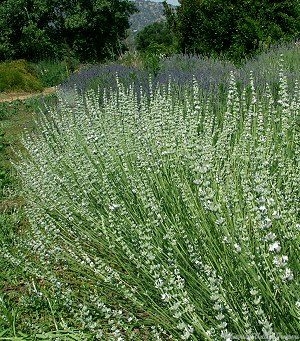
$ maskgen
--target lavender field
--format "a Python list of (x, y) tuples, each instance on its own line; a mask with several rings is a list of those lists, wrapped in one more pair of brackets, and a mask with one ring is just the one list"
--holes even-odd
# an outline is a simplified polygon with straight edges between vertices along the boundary
[(162, 60), (159, 73), (150, 77), (147, 71), (119, 65), (94, 66), (75, 73), (60, 86), (58, 104), (40, 112), (35, 133), (25, 131), (15, 166), (26, 207), (27, 228), (15, 238), (13, 247), (2, 246), (0, 255), (11, 268), (23, 270), (24, 285), (31, 294), (18, 297), (19, 312), (10, 310), (0, 295), (0, 325), (3, 329), (3, 339), (22, 340), (281, 340), (300, 339), (299, 255), (300, 235), (300, 128), (299, 47), (276, 49), (238, 68), (229, 63), (196, 57), (178, 56)]

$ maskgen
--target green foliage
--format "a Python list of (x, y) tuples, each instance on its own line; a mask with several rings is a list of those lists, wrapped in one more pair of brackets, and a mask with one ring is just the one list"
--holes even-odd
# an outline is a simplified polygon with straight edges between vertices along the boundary
[(168, 25), (167, 22), (156, 22), (147, 26), (137, 34), (136, 39), (136, 47), (138, 51), (145, 52), (153, 52), (165, 54), (169, 55), (170, 53), (174, 52), (176, 48), (175, 43), (175, 37)]
[(175, 13), (165, 4), (166, 14), (179, 40), (180, 47), (182, 52), (196, 53), (210, 55), (222, 55), (235, 61), (240, 61), (246, 57), (253, 55), (257, 50), (266, 48), (278, 41), (288, 41), (298, 37), (299, 39), (300, 25), (300, 10), (298, 0), (273, 1), (267, 0), (260, 1), (254, 0), (245, 0), (237, 1), (229, 0), (181, 0), (180, 5)]
[(176, 40), (175, 36), (168, 25), (168, 23), (163, 21), (164, 22), (156, 22), (147, 26), (137, 34), (136, 39), (136, 47), (140, 54), (142, 62), (143, 67), (155, 75), (159, 72), (160, 68), (161, 61), (161, 57), (170, 55), (176, 51)]
[(79, 62), (73, 58), (74, 59), (59, 61), (49, 61), (51, 60), (40, 61), (36, 63), (29, 63), (24, 60), (20, 60), (9, 62), (0, 63), (0, 91), (8, 92), (17, 91), (27, 91), (25, 92), (41, 91), (45, 87), (49, 87), (57, 85), (70, 76), (71, 73), (79, 66)]
[[(10, 179), (9, 175), (6, 171), (0, 163), (0, 198), (1, 200), (3, 188), (9, 184), (10, 183)], [(6, 144), (4, 136), (6, 134), (2, 131), (4, 130), (0, 130), (0, 155), (3, 153), (6, 147)], [(1, 163), (2, 159), (0, 156), (0, 161)]]
[(161, 60), (160, 55), (154, 52), (150, 51), (149, 51), (142, 54), (141, 53), (142, 64), (143, 68), (155, 76), (157, 75), (161, 67)]
[(17, 61), (1, 63), (0, 66), (0, 92), (7, 91), (41, 91), (43, 88), (41, 81), (37, 77), (34, 71), (31, 67), (26, 61), (22, 60)]
[(36, 72), (38, 77), (42, 83), (44, 87), (49, 87), (54, 86), (59, 84), (68, 77), (69, 77), (71, 73), (75, 71), (75, 69), (79, 66), (79, 62), (73, 58), (74, 59), (59, 61), (55, 61), (49, 60), (41, 61), (32, 64), (32, 66)]
[[(32, 112), (36, 112), (43, 107), (42, 103), (44, 102), (48, 105), (55, 103), (55, 97), (51, 96), (41, 100), (41, 98), (34, 98), (23, 101), (4, 102), (0, 104), (0, 248), (3, 250), (8, 249), (13, 250), (15, 246), (16, 236), (24, 228), (25, 222), (22, 207), (22, 200), (16, 190), (17, 184), (14, 171), (12, 170), (11, 161), (12, 155), (11, 148), (19, 149), (19, 141), (25, 125), (29, 129), (32, 124)], [(38, 310), (42, 317), (45, 326), (47, 313), (41, 309), (41, 305), (35, 304), (38, 300), (32, 297), (32, 292), (26, 289), (24, 282), (25, 278), (24, 269), (18, 266), (11, 268), (5, 258), (0, 257), (0, 339), (19, 340), (33, 340), (32, 336), (21, 333), (17, 319), (24, 309), (29, 307), (29, 301), (32, 305), (32, 314), (34, 315)], [(74, 332), (74, 338), (66, 333), (57, 331), (55, 338), (55, 332), (44, 335), (38, 335), (35, 339), (53, 340), (59, 336), (61, 340), (81, 340), (85, 338), (75, 338), (76, 334)], [(53, 323), (50, 314), (49, 323), (52, 329)]]
[(128, 0), (82, 0), (78, 1), (58, 0), (6, 0), (1, 2), (0, 9), (0, 28), (1, 32), (0, 43), (0, 60), (23, 58), (29, 60), (51, 59), (56, 58), (61, 59), (66, 55), (70, 55), (70, 51), (82, 60), (93, 60), (106, 58), (118, 54), (123, 47), (120, 42), (125, 36), (126, 31), (129, 27), (128, 19), (130, 14), (134, 12), (135, 8), (134, 4)]

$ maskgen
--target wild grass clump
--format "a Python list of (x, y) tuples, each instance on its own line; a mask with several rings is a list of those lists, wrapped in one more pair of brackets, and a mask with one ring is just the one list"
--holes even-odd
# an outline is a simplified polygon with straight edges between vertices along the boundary
[(77, 97), (75, 108), (61, 100), (59, 110), (46, 113), (39, 124), (39, 136), (28, 135), (23, 139), (26, 150), (17, 166), (26, 198), (30, 232), (21, 236), (15, 255), (2, 247), (1, 256), (16, 267), (23, 266), (32, 279), (32, 298), (51, 308), (56, 329), (74, 327), (102, 340), (231, 340), (235, 338), (253, 340), (258, 337), (271, 340), (297, 336), (300, 328), (299, 268), (300, 223), (299, 219), (300, 157), (299, 151), (300, 133), (298, 125), (300, 101), (299, 85), (295, 84), (293, 93), (287, 92), (286, 78), (281, 72), (278, 101), (273, 99), (270, 89), (258, 99), (251, 75), (249, 88), (239, 93), (232, 73), (226, 104), (215, 106), (215, 97), (203, 96), (195, 79), (191, 91), (187, 91), (184, 102), (173, 95), (172, 86), (159, 88), (150, 95), (141, 94), (138, 102), (133, 87), (126, 88), (121, 86), (100, 104), (94, 91)]
[(44, 88), (41, 82), (38, 78), (34, 71), (29, 64), (24, 60), (18, 60), (16, 61), (8, 62), (4, 62), (0, 64), (0, 92), (22, 91), (31, 92), (36, 91), (40, 91)]

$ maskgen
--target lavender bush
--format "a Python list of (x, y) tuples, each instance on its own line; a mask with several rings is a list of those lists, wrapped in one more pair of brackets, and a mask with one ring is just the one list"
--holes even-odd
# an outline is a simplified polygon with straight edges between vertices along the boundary
[[(59, 308), (53, 313), (57, 328), (71, 328), (75, 326), (93, 339), (106, 340), (209, 340), (257, 339), (280, 340), (285, 337), (297, 337), (300, 329), (299, 270), (300, 223), (299, 219), (300, 157), (299, 152), (300, 134), (296, 124), (299, 118), (300, 100), (299, 83), (294, 83), (294, 93), (287, 92), (287, 78), (281, 71), (278, 101), (274, 99), (268, 86), (263, 96), (258, 98), (252, 75), (249, 82), (250, 96), (245, 89), (239, 94), (233, 72), (230, 76), (226, 104), (216, 106), (210, 96), (204, 97), (197, 81), (192, 81), (192, 88), (180, 100), (170, 87), (162, 87), (149, 94), (141, 90), (139, 102), (133, 85), (125, 88), (120, 82), (115, 90), (100, 103), (96, 93), (90, 92), (75, 98), (76, 108), (61, 100), (60, 109), (42, 117), (39, 136), (26, 136), (23, 144), (28, 153), (20, 155), (22, 161), (16, 166), (22, 180), (31, 230), (18, 242), (19, 250), (12, 254), (4, 248), (0, 255), (16, 266), (23, 264), (36, 285), (33, 294)], [(48, 283), (52, 295), (46, 297), (38, 283)]]
[(117, 89), (116, 74), (117, 74), (122, 83), (127, 86), (132, 83), (143, 84), (148, 84), (148, 73), (139, 69), (134, 67), (126, 66), (119, 64), (110, 64), (106, 65), (96, 65), (85, 68), (79, 71), (74, 73), (64, 82), (60, 86), (60, 90), (64, 92), (72, 91), (75, 87), (79, 93), (83, 93), (88, 90), (92, 88), (96, 90), (100, 87), (101, 89), (105, 88), (109, 88), (113, 91)]
[(223, 83), (228, 84), (229, 77), (231, 70), (236, 72), (237, 68), (232, 63), (205, 57), (184, 55), (175, 55), (165, 59), (162, 63), (160, 72), (157, 78), (157, 82), (164, 84), (166, 79), (171, 78), (172, 82), (176, 83), (179, 85), (184, 85), (191, 84), (193, 78), (195, 78), (200, 87), (207, 90), (216, 89)]
[[(230, 72), (234, 72), (235, 78), (237, 83), (240, 88), (247, 86), (249, 78), (249, 73), (253, 72), (253, 79), (258, 95), (263, 94), (268, 86), (270, 87), (273, 95), (277, 97), (279, 86), (278, 68), (282, 68), (287, 78), (288, 87), (291, 88), (299, 76), (299, 52), (300, 54), (299, 45), (294, 43), (289, 45), (276, 47), (250, 60), (241, 67), (237, 67), (230, 62), (199, 56), (175, 55), (161, 60), (158, 72), (154, 76), (149, 70), (117, 64), (92, 66), (75, 73), (59, 87), (61, 91), (67, 94), (75, 89), (81, 94), (90, 89), (98, 90), (101, 99), (104, 90), (109, 91), (115, 91), (117, 87), (116, 74), (118, 75), (119, 82), (126, 86), (132, 83), (138, 96), (142, 87), (143, 92), (148, 94), (163, 85), (172, 84), (173, 89), (180, 98), (183, 94), (182, 89), (187, 87), (191, 88), (193, 79), (196, 79), (200, 88), (206, 93), (224, 94), (228, 91)], [(151, 91), (149, 87), (149, 79), (151, 76)]]
[(137, 94), (141, 88), (149, 94), (149, 77), (151, 77), (152, 91), (162, 85), (166, 85), (171, 82), (175, 86), (179, 88), (192, 84), (193, 78), (196, 79), (200, 87), (206, 91), (218, 88), (219, 84), (228, 83), (230, 71), (235, 69), (234, 64), (214, 60), (207, 58), (202, 58), (194, 56), (182, 56), (178, 55), (166, 59), (162, 61), (159, 72), (155, 76), (148, 71), (139, 68), (116, 64), (108, 65), (102, 65), (89, 67), (71, 75), (72, 76), (60, 85), (60, 91), (67, 92), (75, 89), (81, 93), (91, 89), (98, 89), (102, 92), (104, 88), (109, 88), (113, 91), (117, 89), (116, 75), (117, 73), (119, 81), (126, 86), (133, 83)]

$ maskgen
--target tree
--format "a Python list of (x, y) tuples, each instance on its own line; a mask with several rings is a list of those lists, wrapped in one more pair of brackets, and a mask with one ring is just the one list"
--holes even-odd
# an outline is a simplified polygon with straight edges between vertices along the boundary
[(196, 53), (208, 55), (224, 55), (229, 58), (238, 61), (253, 54), (262, 46), (268, 46), (276, 42), (283, 40), (289, 40), (299, 37), (300, 25), (300, 17), (299, 0), (186, 0), (179, 0), (180, 4), (175, 13), (171, 11), (165, 0), (164, 4), (166, 14), (178, 39), (181, 52)]
[(174, 35), (168, 26), (167, 22), (162, 21), (160, 22), (155, 22), (147, 26), (140, 31), (137, 35), (135, 40), (136, 42), (136, 47), (138, 51), (145, 52), (150, 52), (153, 50), (158, 50), (156, 51), (169, 54), (175, 50), (175, 39)]
[(82, 60), (98, 60), (118, 54), (124, 47), (121, 42), (125, 37), (126, 31), (129, 27), (129, 16), (137, 10), (130, 0), (3, 0), (0, 5), (0, 28), (1, 32), (0, 43), (0, 60), (22, 58), (33, 60), (58, 57), (70, 52)]

